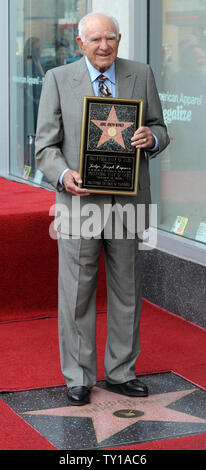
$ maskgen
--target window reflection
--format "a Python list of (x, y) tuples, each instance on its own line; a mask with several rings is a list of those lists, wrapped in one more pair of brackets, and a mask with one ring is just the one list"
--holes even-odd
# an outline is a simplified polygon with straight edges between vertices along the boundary
[(43, 180), (43, 175), (36, 171), (34, 156), (34, 147), (39, 101), (45, 73), (51, 68), (64, 65), (79, 59), (81, 54), (76, 41), (77, 29), (80, 18), (86, 14), (86, 0), (43, 0), (39, 2), (32, 0), (10, 0), (10, 99), (10, 154), (10, 173), (15, 176), (33, 181), (40, 184), (47, 185), (47, 181)]
[[(151, 58), (151, 64), (157, 76), (158, 86), (164, 114), (164, 119), (172, 142), (160, 158), (161, 186), (159, 196), (157, 186), (155, 190), (157, 199), (160, 204), (160, 220), (159, 227), (173, 233), (206, 243), (206, 221), (205, 206), (206, 192), (205, 185), (206, 169), (205, 146), (206, 104), (206, 0), (201, 0), (157, 0), (155, 7), (151, 1), (151, 16), (150, 21), (152, 25), (155, 12), (154, 8), (158, 9), (159, 32), (159, 44), (154, 36), (154, 28), (150, 38)], [(152, 42), (156, 43), (156, 50)]]

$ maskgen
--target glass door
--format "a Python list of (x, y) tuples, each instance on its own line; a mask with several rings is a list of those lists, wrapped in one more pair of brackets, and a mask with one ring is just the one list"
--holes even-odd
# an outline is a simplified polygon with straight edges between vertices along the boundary
[(205, 140), (206, 118), (206, 0), (156, 0), (150, 2), (150, 52), (149, 60), (155, 74), (163, 109), (165, 123), (167, 125), (171, 143), (155, 164), (151, 163), (153, 187), (153, 200), (159, 204), (160, 211), (159, 222), (159, 228), (199, 242), (206, 243), (206, 212), (205, 208), (206, 194), (206, 159)]
[(48, 185), (41, 173), (35, 169), (34, 146), (38, 109), (42, 85), (46, 71), (52, 68), (78, 60), (81, 56), (76, 40), (78, 21), (86, 14), (87, 0), (10, 0), (10, 175), (43, 185)]

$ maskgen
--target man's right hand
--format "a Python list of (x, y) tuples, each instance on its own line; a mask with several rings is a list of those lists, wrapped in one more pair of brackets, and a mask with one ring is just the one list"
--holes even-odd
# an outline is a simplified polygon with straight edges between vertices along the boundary
[(68, 170), (64, 175), (63, 179), (63, 183), (66, 191), (71, 194), (77, 196), (86, 196), (90, 194), (87, 189), (80, 188), (77, 184), (82, 182), (82, 181), (78, 172), (72, 170)]

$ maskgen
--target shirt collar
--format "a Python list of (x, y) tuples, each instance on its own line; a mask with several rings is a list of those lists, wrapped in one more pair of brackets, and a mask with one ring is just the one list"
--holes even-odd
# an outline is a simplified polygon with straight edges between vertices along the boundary
[[(100, 72), (96, 69), (92, 65), (86, 55), (85, 58), (86, 63), (90, 76), (91, 82), (93, 83), (97, 78), (100, 74)], [(115, 61), (104, 73), (104, 74), (110, 81), (112, 83), (115, 85), (116, 81), (115, 72)]]

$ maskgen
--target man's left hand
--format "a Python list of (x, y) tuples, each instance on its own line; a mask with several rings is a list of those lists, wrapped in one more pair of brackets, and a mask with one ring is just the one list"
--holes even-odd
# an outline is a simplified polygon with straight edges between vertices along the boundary
[(139, 149), (153, 148), (155, 144), (155, 140), (151, 131), (149, 127), (141, 127), (137, 129), (134, 135), (131, 140), (132, 142), (132, 146), (134, 146)]

